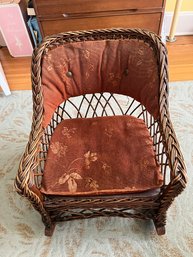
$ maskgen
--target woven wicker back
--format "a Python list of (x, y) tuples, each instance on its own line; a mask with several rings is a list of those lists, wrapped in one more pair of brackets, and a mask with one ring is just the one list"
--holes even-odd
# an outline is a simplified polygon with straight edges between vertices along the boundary
[(122, 35), (117, 33), (116, 37), (111, 38), (99, 37), (95, 39), (91, 37), (81, 37), (77, 40), (71, 39), (66, 40), (46, 48), (44, 52), (41, 65), (42, 67), (42, 83), (44, 103), (44, 128), (48, 124), (55, 110), (62, 102), (70, 97), (93, 93), (109, 92), (127, 95), (142, 103), (148, 111), (154, 118), (158, 118), (159, 108), (159, 84), (160, 86), (158, 60), (159, 52), (156, 45), (148, 35), (143, 36), (139, 33), (134, 36), (128, 32), (126, 39)]

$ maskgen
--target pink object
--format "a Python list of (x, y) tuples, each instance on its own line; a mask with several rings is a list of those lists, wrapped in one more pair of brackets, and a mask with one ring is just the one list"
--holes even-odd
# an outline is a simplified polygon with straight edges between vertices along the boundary
[(31, 56), (32, 54), (33, 49), (26, 26), (26, 25), (23, 18), (22, 12), (19, 5), (14, 3), (12, 4), (1, 4), (0, 7), (0, 26), (1, 32), (8, 48), (11, 55), (14, 57)]

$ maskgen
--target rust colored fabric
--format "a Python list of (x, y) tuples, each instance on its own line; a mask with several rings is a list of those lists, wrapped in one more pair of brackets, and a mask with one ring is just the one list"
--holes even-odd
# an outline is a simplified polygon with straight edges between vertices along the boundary
[(133, 39), (125, 39), (123, 40), (108, 40), (90, 41), (69, 43), (57, 47), (49, 51), (44, 55), (42, 65), (42, 81), (44, 101), (44, 117), (43, 126), (46, 127), (49, 123), (54, 111), (62, 102), (70, 97), (90, 93), (96, 93), (105, 92), (118, 93), (130, 96), (141, 102), (156, 119), (159, 112), (159, 81), (157, 61), (152, 48), (147, 44), (142, 41), (138, 41)]
[(142, 192), (158, 188), (162, 185), (163, 181), (159, 166), (156, 161), (152, 143), (148, 130), (143, 120), (130, 116), (114, 116), (112, 117), (102, 117), (83, 119), (75, 119), (65, 120), (60, 123), (52, 136), (44, 171), (41, 192), (50, 195), (95, 195), (99, 194), (105, 195)]

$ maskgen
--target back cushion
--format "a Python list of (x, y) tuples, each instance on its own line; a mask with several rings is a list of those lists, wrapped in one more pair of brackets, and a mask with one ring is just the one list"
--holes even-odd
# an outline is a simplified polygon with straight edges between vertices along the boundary
[(42, 82), (44, 101), (44, 114), (43, 127), (47, 126), (55, 110), (62, 102), (70, 97), (84, 94), (106, 92), (117, 93), (127, 95), (142, 103), (151, 114), (158, 119), (159, 107), (159, 78), (157, 62), (154, 51), (148, 44), (138, 40), (132, 39), (119, 40), (110, 40), (88, 41), (69, 43), (59, 46), (49, 51), (44, 55), (42, 63)]

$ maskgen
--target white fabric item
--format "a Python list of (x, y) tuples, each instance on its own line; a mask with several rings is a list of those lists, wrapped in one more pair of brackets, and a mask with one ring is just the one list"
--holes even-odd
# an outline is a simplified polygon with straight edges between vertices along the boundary
[(3, 68), (0, 62), (0, 85), (3, 91), (6, 96), (11, 94), (7, 80), (4, 73)]

